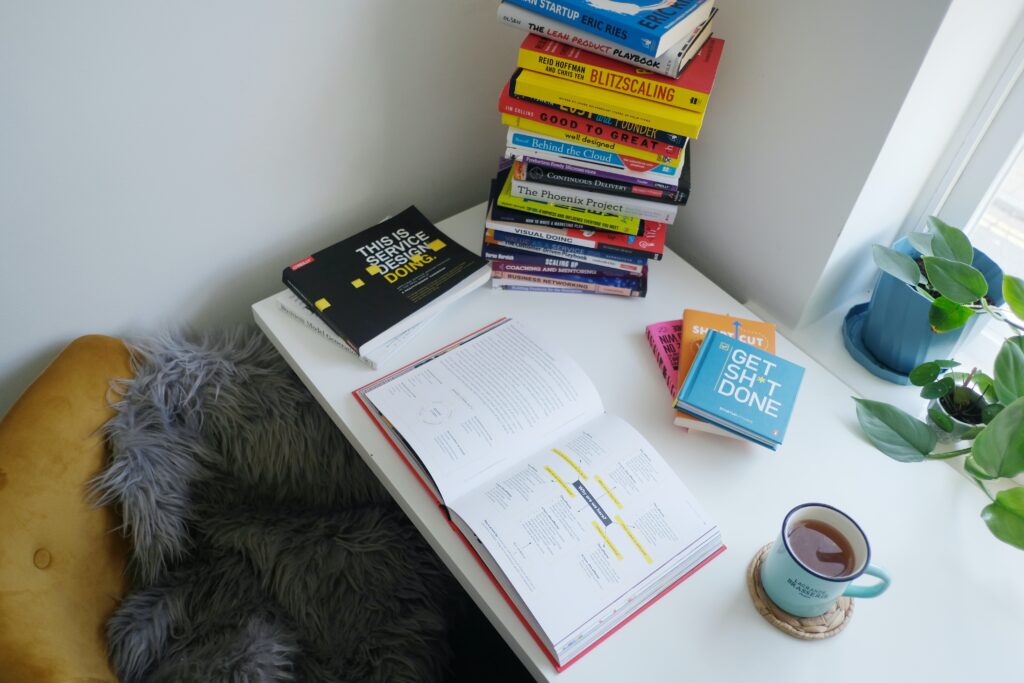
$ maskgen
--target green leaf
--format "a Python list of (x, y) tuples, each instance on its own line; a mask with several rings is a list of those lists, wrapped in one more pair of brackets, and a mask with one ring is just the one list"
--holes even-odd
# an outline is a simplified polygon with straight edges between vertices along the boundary
[(988, 292), (988, 284), (981, 272), (969, 265), (947, 259), (936, 257), (923, 257), (925, 268), (930, 283), (939, 293), (954, 302), (962, 304), (971, 304), (982, 298)]
[(990, 475), (982, 469), (980, 467), (975, 460), (972, 455), (969, 455), (964, 461), (964, 467), (967, 472), (976, 478), (984, 480), (992, 480), (997, 478)]
[(908, 239), (912, 246), (921, 254), (929, 256), (933, 255), (932, 246), (933, 235), (928, 233), (918, 232), (914, 232), (908, 235)]
[(980, 469), (993, 477), (1011, 477), (1024, 471), (1024, 398), (1019, 398), (1005, 408), (989, 423), (987, 427), (975, 440), (972, 447), (972, 454)]
[(973, 248), (967, 236), (960, 230), (947, 224), (936, 217), (932, 216), (927, 220), (930, 226), (935, 233), (932, 242), (933, 255), (969, 265), (973, 262)]
[(1024, 281), (1020, 278), (1009, 275), (1004, 275), (1002, 288), (1005, 301), (1009, 306), (1013, 313), (1020, 319), (1024, 320)]
[(999, 401), (1005, 404), (1009, 404), (1024, 395), (1024, 351), (1012, 340), (1005, 340), (1001, 347), (994, 364), (994, 380), (996, 395)]
[(988, 424), (1006, 407), (1002, 404), (998, 403), (993, 403), (985, 406), (981, 411), (981, 419), (983, 423)]
[(951, 417), (941, 410), (934, 408), (928, 408), (928, 414), (932, 421), (941, 429), (945, 432), (952, 432), (954, 428), (954, 423)]
[(875, 447), (890, 457), (901, 462), (919, 462), (934, 449), (937, 438), (934, 431), (925, 423), (894, 406), (876, 401), (854, 398), (857, 405), (857, 416), (862, 430)]
[(931, 303), (928, 314), (929, 324), (932, 330), (937, 333), (947, 332), (961, 327), (974, 315), (974, 311), (941, 295)]
[(1015, 487), (997, 493), (993, 502), (982, 510), (981, 516), (992, 533), (999, 539), (1020, 549), (1024, 549), (1024, 487)]
[(973, 382), (977, 388), (978, 392), (984, 397), (989, 391), (993, 389), (994, 383), (990, 376), (980, 371), (976, 370), (973, 375)]
[(942, 369), (938, 363), (934, 361), (928, 361), (917, 366), (911, 370), (908, 376), (911, 383), (915, 386), (924, 386), (935, 381)]
[(922, 388), (920, 395), (924, 399), (933, 399), (940, 398), (952, 392), (955, 386), (954, 377), (948, 376), (931, 383)]
[(902, 281), (912, 285), (917, 285), (921, 278), (920, 270), (916, 262), (909, 256), (890, 248), (879, 245), (873, 245), (873, 258), (877, 266), (882, 270)]

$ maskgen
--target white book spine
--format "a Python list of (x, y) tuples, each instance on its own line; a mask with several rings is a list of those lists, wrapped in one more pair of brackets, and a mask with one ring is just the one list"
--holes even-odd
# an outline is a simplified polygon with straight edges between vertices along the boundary
[(300, 322), (305, 326), (333, 344), (356, 356), (358, 355), (350, 346), (310, 311), (296, 295), (289, 290), (285, 290), (276, 296), (276, 300), (280, 308), (294, 319)]
[(594, 34), (587, 33), (579, 29), (506, 2), (501, 2), (498, 7), (498, 18), (502, 23), (523, 30), (630, 65), (641, 67), (647, 70), (674, 78), (678, 76), (689, 57), (690, 46), (700, 34), (701, 26), (656, 57), (641, 54)]
[(573, 237), (565, 234), (558, 229), (541, 226), (532, 226), (488, 220), (485, 224), (487, 228), (505, 232), (509, 232), (523, 236), (593, 249), (599, 248), (595, 240)]
[(616, 195), (592, 192), (575, 188), (550, 185), (529, 181), (513, 179), (511, 183), (511, 194), (516, 197), (574, 208), (632, 217), (664, 223), (673, 223), (676, 217), (678, 206)]

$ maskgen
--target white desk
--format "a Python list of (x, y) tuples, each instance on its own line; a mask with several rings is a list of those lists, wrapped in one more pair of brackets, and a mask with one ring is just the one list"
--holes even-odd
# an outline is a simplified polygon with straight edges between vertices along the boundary
[[(445, 312), (377, 372), (301, 327), (267, 299), (252, 306), (258, 323), (528, 669), (539, 680), (577, 681), (754, 680), (820, 681), (976, 681), (1024, 673), (1024, 554), (992, 538), (978, 516), (987, 498), (943, 463), (897, 464), (872, 448), (860, 434), (848, 388), (786, 339), (779, 338), (778, 353), (806, 367), (806, 375), (784, 446), (777, 453), (733, 440), (679, 430), (672, 425), (669, 395), (643, 335), (647, 323), (679, 317), (684, 306), (748, 316), (747, 310), (672, 252), (651, 266), (649, 297), (638, 299), (480, 289)], [(417, 481), (350, 395), (351, 390), (501, 316), (520, 318), (571, 350), (601, 392), (606, 408), (633, 423), (667, 459), (721, 527), (728, 550), (563, 673), (555, 671)], [(894, 581), (888, 593), (875, 600), (859, 600), (851, 622), (840, 636), (821, 642), (799, 642), (774, 629), (755, 612), (747, 593), (744, 574), (752, 554), (776, 535), (783, 516), (793, 505), (809, 501), (830, 502), (861, 522), (872, 544), (874, 562), (890, 570)], [(445, 232), (476, 252), (482, 235), (482, 204), (440, 223)]]

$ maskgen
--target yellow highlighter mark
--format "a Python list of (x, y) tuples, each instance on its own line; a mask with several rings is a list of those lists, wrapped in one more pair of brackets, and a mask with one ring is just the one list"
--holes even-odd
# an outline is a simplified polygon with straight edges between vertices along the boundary
[(575, 493), (559, 475), (549, 466), (545, 466), (545, 471), (553, 478), (558, 482), (568, 495), (570, 498), (575, 497)]
[(653, 560), (629, 528), (620, 515), (616, 515), (614, 519), (622, 528), (636, 547), (640, 552), (648, 564), (653, 564)]
[(619, 510), (623, 509), (623, 505), (620, 501), (602, 479), (599, 475), (595, 475), (595, 478), (598, 483), (612, 502), (613, 502)]
[(592, 524), (603, 540), (618, 560), (624, 560), (623, 556), (608, 536), (605, 531), (597, 521), (593, 519)]
[(570, 459), (565, 453), (558, 449), (552, 448), (552, 451), (562, 459), (577, 472), (581, 480), (588, 480), (588, 476), (584, 473), (577, 463)]

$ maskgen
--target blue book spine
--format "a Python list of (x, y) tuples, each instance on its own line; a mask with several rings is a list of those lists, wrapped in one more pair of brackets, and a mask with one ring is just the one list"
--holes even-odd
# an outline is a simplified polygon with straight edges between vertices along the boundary
[(485, 244), (481, 256), (499, 264), (499, 270), (506, 272), (521, 272), (529, 274), (574, 274), (598, 277), (623, 277), (623, 270), (589, 264), (578, 260), (557, 258), (517, 250), (513, 248)]
[(606, 0), (504, 0), (510, 3), (551, 18), (614, 42), (651, 57), (657, 57), (662, 36), (702, 4), (705, 0), (677, 0), (666, 6), (664, 2), (655, 3), (648, 0), (633, 0), (626, 2)]
[[(569, 158), (604, 164), (621, 169), (627, 168), (627, 164), (620, 155), (606, 150), (601, 150), (593, 147), (516, 132), (512, 134), (510, 144), (530, 150), (535, 150), (563, 156)], [(648, 172), (671, 176), (676, 175), (676, 168), (662, 164), (651, 168)]]
[(710, 331), (702, 343), (691, 369), (679, 393), (676, 406), (770, 447), (781, 444), (792, 412), (804, 371), (800, 366), (718, 331)]
[(635, 267), (628, 269), (639, 273), (648, 262), (643, 257), (626, 254), (615, 254), (613, 258), (607, 254), (591, 249), (574, 245), (553, 242), (515, 234), (495, 231), (495, 235), (503, 245), (543, 253), (553, 253), (564, 258), (574, 258), (581, 261), (595, 263), (594, 258), (612, 259), (623, 264), (628, 264)]

